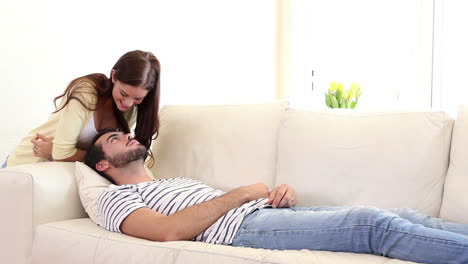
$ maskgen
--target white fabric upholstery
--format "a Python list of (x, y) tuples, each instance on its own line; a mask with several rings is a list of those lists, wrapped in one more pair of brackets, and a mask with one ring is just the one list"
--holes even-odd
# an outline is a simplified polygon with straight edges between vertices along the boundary
[(0, 170), (0, 206), (3, 212), (0, 218), (0, 226), (1, 230), (0, 243), (0, 253), (2, 263), (26, 263), (30, 260), (31, 254), (31, 248), (33, 241), (33, 233), (36, 226), (49, 222), (75, 218), (86, 217), (85, 213), (79, 199), (75, 182), (73, 163), (55, 162), (40, 163), (23, 165)]
[[(441, 112), (412, 112), (366, 113), (355, 111), (330, 111), (322, 112), (300, 109), (286, 109), (283, 103), (259, 105), (177, 106), (164, 107), (160, 114), (161, 122), (160, 135), (152, 147), (157, 161), (152, 170), (157, 179), (182, 176), (198, 179), (216, 188), (227, 190), (246, 184), (262, 181), (272, 186), (278, 183), (291, 183), (299, 192), (300, 204), (370, 204), (382, 207), (408, 206), (437, 216), (442, 194), (442, 187), (448, 163), (452, 120)], [(0, 218), (0, 254), (2, 263), (70, 263), (279, 263), (369, 264), (382, 263), (390, 264), (410, 263), (372, 255), (302, 250), (286, 251), (240, 248), (185, 241), (160, 243), (109, 232), (94, 224), (87, 216), (80, 201), (79, 193), (84, 194), (86, 177), (101, 177), (90, 170), (82, 170), (74, 163), (47, 162), (21, 166), (0, 170), (0, 205), (4, 212)], [(455, 124), (452, 154), (453, 160), (445, 188), (443, 208), (449, 219), (457, 219), (464, 214), (455, 212), (455, 208), (466, 208), (465, 170), (463, 166), (467, 134), (458, 120)], [(96, 196), (97, 190), (86, 195)]]
[(111, 183), (106, 179), (98, 174), (85, 164), (80, 162), (75, 162), (75, 173), (78, 191), (83, 206), (90, 219), (96, 224), (103, 227), (97, 204), (97, 200), (101, 191), (105, 190)]
[(278, 126), (284, 110), (284, 103), (273, 103), (260, 105), (178, 106), (168, 106), (163, 108), (160, 113), (160, 134), (153, 145), (156, 163), (153, 169), (153, 175), (157, 178), (186, 177), (200, 180), (217, 189), (228, 190), (251, 183), (253, 179), (264, 182), (273, 187), (276, 170)]
[(228, 246), (214, 245), (198, 242), (181, 241), (177, 242), (153, 242), (116, 233), (110, 233), (98, 227), (88, 219), (77, 219), (73, 220), (51, 223), (38, 227), (36, 234), (36, 241), (33, 251), (33, 264), (51, 263), (51, 259), (55, 263), (111, 263), (115, 264), (124, 263), (173, 263), (177, 264), (196, 263), (230, 264), (259, 263), (322, 263), (345, 264), (395, 264), (412, 263), (372, 255), (348, 253), (337, 253), (305, 250), (295, 251), (289, 250), (285, 251), (243, 248), (239, 248)]
[(31, 253), (31, 249), (33, 238), (33, 205), (32, 178), (29, 174), (18, 172), (5, 172), (3, 169), (0, 173), (0, 186), (5, 188), (1, 188), (0, 195), (0, 207), (3, 213), (0, 218), (0, 254), (2, 263), (25, 263), (29, 260)]
[(371, 205), (383, 208), (408, 207), (438, 217), (447, 166), (453, 120), (441, 112), (387, 112), (377, 113), (354, 111), (316, 111), (304, 109), (288, 109), (280, 127), (278, 159), (278, 173), (275, 184), (288, 183), (297, 189), (300, 205)]
[(458, 112), (458, 116), (454, 126), (452, 140), (450, 156), (450, 163), (445, 184), (443, 202), (441, 209), (440, 216), (451, 221), (468, 224), (468, 152), (468, 107), (461, 107)]

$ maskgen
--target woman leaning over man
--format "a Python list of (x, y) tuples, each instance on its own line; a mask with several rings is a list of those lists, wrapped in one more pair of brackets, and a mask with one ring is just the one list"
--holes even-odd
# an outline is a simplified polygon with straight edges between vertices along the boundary
[(83, 161), (87, 149), (97, 131), (107, 127), (115, 128), (128, 133), (135, 124), (135, 138), (142, 144), (149, 148), (153, 139), (157, 136), (159, 128), (158, 114), (160, 91), (160, 64), (158, 60), (152, 53), (136, 50), (124, 54), (117, 62), (112, 69), (109, 78), (100, 73), (92, 74), (77, 78), (69, 84), (64, 93), (54, 99), (54, 103), (61, 98), (62, 99), (57, 109), (45, 123), (34, 129), (26, 136), (8, 157), (6, 163), (7, 167), (50, 160), (57, 161)]

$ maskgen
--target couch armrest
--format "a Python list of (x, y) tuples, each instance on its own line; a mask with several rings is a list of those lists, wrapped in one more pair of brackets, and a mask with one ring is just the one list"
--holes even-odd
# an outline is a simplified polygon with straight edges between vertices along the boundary
[(37, 225), (57, 221), (86, 217), (87, 216), (81, 204), (76, 186), (74, 171), (74, 162), (46, 162), (44, 163), (28, 164), (0, 170), (0, 206), (1, 210), (0, 225), (0, 254), (4, 263), (28, 263), (30, 259), (34, 230)]

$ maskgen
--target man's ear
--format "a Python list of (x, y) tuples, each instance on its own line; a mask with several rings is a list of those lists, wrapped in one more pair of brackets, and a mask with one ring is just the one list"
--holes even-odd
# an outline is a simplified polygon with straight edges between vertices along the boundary
[(112, 69), (111, 74), (111, 79), (112, 83), (115, 83), (115, 69)]
[(96, 169), (99, 171), (106, 171), (110, 166), (109, 162), (106, 160), (102, 160), (96, 164)]

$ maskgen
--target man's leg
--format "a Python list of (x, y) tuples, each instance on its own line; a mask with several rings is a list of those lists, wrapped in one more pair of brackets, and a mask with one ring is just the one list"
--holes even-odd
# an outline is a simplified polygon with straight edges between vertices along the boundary
[(416, 211), (409, 208), (397, 208), (388, 210), (396, 214), (402, 218), (406, 219), (415, 224), (420, 224), (426, 227), (448, 231), (458, 233), (463, 235), (468, 236), (468, 224), (462, 224), (450, 222), (439, 218), (432, 217)]
[(468, 263), (468, 237), (450, 232), (423, 227), (422, 225), (415, 225), (393, 213), (372, 207), (351, 207), (332, 211), (301, 210), (296, 212), (294, 208), (282, 209), (271, 209), (267, 208), (258, 210), (246, 217), (234, 239), (233, 246), (240, 246), (273, 249), (303, 249), (350, 252), (375, 254), (405, 260), (427, 263)]
[[(409, 208), (395, 208), (387, 210), (407, 220), (414, 224), (420, 224), (426, 227), (448, 231), (458, 233), (463, 235), (468, 236), (468, 224), (462, 224), (450, 222), (442, 219), (433, 217), (419, 212)], [(324, 211), (333, 211), (346, 210), (350, 208), (350, 206), (315, 206), (310, 208), (304, 207), (299, 207), (295, 208), (295, 211), (313, 211), (317, 212)]]
[(7, 165), (8, 155), (7, 158), (6, 158), (4, 163), (3, 163), (2, 167), (1, 167), (2, 169), (7, 167)]

